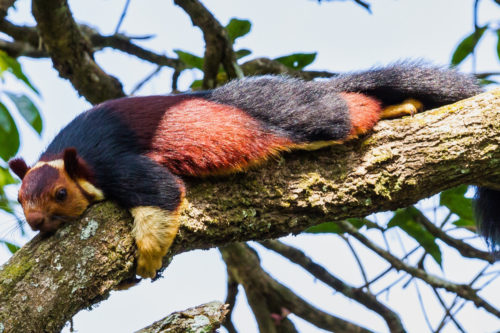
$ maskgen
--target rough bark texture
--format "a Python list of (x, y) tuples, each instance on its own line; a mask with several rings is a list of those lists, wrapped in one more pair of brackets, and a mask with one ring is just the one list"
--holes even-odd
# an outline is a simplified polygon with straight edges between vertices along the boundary
[(136, 332), (137, 333), (173, 333), (180, 332), (205, 333), (216, 332), (224, 319), (228, 311), (226, 305), (219, 302), (211, 302), (209, 303), (200, 305), (186, 310), (173, 313), (147, 327)]
[[(197, 248), (205, 248), (237, 241), (272, 238), (299, 232), (312, 225), (327, 221), (364, 216), (371, 213), (405, 206), (445, 189), (463, 183), (489, 185), (500, 175), (500, 89), (456, 104), (402, 119), (381, 122), (370, 135), (347, 144), (314, 152), (296, 152), (246, 173), (226, 177), (188, 180), (188, 205), (181, 218), (183, 225), (169, 255)], [(107, 297), (110, 291), (122, 281), (133, 277), (134, 246), (129, 233), (131, 217), (110, 202), (93, 206), (79, 221), (59, 230), (53, 237), (45, 239), (37, 237), (16, 253), (0, 271), (0, 328), (7, 332), (56, 332), (79, 310)]]

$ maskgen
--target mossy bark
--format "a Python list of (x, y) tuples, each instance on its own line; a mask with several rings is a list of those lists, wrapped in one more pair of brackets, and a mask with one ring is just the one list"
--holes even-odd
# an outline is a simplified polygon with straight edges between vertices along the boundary
[[(495, 186), (494, 179), (500, 179), (500, 90), (496, 90), (459, 103), (413, 116), (379, 123), (372, 134), (346, 144), (313, 152), (298, 152), (289, 154), (246, 173), (224, 177), (188, 180), (188, 205), (181, 217), (182, 225), (177, 238), (170, 252), (170, 256), (196, 248), (206, 248), (238, 241), (273, 238), (299, 232), (312, 225), (323, 222), (361, 216), (405, 206), (443, 190), (463, 183)], [(0, 332), (57, 332), (77, 312), (107, 297), (110, 291), (123, 281), (133, 278), (135, 249), (130, 233), (131, 215), (107, 201), (94, 206), (78, 221), (60, 230), (54, 235), (45, 239), (37, 237), (16, 253), (0, 271)]]

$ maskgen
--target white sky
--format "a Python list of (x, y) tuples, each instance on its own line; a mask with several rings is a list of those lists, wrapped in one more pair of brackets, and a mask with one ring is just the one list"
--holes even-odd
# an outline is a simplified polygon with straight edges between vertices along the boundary
[[(447, 64), (458, 41), (472, 30), (472, 1), (440, 0), (403, 1), (385, 0), (372, 1), (373, 16), (350, 1), (319, 4), (309, 0), (242, 1), (203, 0), (205, 4), (224, 25), (233, 17), (250, 19), (253, 24), (249, 35), (238, 40), (236, 49), (247, 48), (253, 51), (253, 56), (275, 57), (296, 52), (318, 52), (317, 61), (308, 68), (336, 71), (357, 70), (402, 59), (425, 59), (437, 64)], [(79, 332), (133, 332), (172, 312), (213, 300), (223, 301), (225, 297), (225, 267), (217, 250), (191, 252), (177, 256), (159, 282), (142, 282), (139, 286), (124, 292), (114, 292), (110, 298), (91, 311), (83, 311), (74, 318), (74, 327)], [(63, 125), (90, 106), (85, 100), (78, 97), (69, 82), (60, 79), (48, 60), (22, 59), (25, 71), (44, 97), (38, 102), (45, 120), (42, 141), (16, 116), (22, 135), (22, 154), (29, 163), (36, 161), (38, 155)], [(148, 35), (155, 32), (158, 37), (140, 44), (173, 57), (173, 49), (180, 49), (202, 55), (204, 45), (200, 31), (192, 26), (189, 17), (170, 1), (145, 1), (133, 0), (121, 30), (131, 35)], [(260, 249), (263, 267), (280, 281), (293, 288), (301, 296), (330, 313), (342, 316), (380, 332), (387, 332), (386, 324), (376, 315), (365, 311), (361, 306), (340, 296), (275, 254)], [(359, 271), (345, 243), (334, 236), (289, 236), (286, 241), (302, 248), (317, 261), (351, 284), (362, 283)], [(113, 33), (125, 1), (86, 0), (69, 2), (78, 21), (98, 27), (103, 34)], [(117, 52), (105, 51), (97, 54), (97, 60), (108, 72), (120, 78), (128, 92), (156, 67)], [(412, 282), (406, 289), (396, 289), (385, 298), (393, 309), (400, 311), (408, 332), (426, 332), (427, 328), (416, 300), (415, 286)], [(454, 251), (444, 253), (445, 272), (449, 278), (467, 280), (481, 265), (473, 261), (462, 261)], [(472, 315), (462, 322), (468, 332), (492, 332), (500, 327), (500, 321), (468, 305), (466, 310)], [(496, 41), (493, 35), (487, 35), (480, 48), (478, 71), (498, 71), (499, 63), (495, 53)], [(257, 332), (256, 325), (240, 292), (237, 311), (233, 315), (233, 320), (240, 332)], [(163, 70), (161, 74), (142, 89), (139, 94), (165, 94), (170, 88), (170, 70)], [(30, 1), (20, 0), (16, 3), (17, 11), (8, 14), (17, 23), (34, 23), (30, 13)], [(500, 8), (491, 1), (484, 0), (480, 9), (480, 22), (500, 18)], [(382, 269), (380, 260), (366, 250), (361, 249), (362, 258), (372, 277)], [(181, 78), (181, 88), (186, 89), (194, 77), (201, 78), (201, 72), (185, 72)], [(440, 308), (429, 300), (428, 309), (435, 324), (441, 317)], [(294, 320), (300, 332), (322, 332), (300, 320)], [(488, 299), (499, 308), (500, 300), (497, 288), (490, 287)], [(400, 248), (394, 232), (389, 238), (396, 252)], [(0, 263), (8, 259), (7, 251), (0, 249)], [(18, 85), (7, 82), (5, 89), (16, 89)], [(449, 324), (443, 332), (456, 332), (455, 328)], [(469, 61), (462, 66), (463, 71), (471, 70)], [(431, 292), (421, 289), (425, 296)], [(405, 249), (413, 248), (409, 242)], [(8, 233), (15, 240), (15, 233)]]

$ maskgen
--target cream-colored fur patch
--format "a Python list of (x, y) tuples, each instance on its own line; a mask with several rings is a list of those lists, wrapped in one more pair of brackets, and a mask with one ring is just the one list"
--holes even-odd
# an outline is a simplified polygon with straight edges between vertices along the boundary
[(130, 209), (131, 214), (134, 218), (134, 226), (132, 231), (134, 236), (139, 253), (137, 263), (137, 274), (145, 278), (154, 278), (157, 270), (162, 267), (162, 259), (166, 254), (176, 236), (180, 223), (178, 218), (180, 208), (173, 212), (152, 206), (141, 206)]
[(29, 169), (32, 170), (38, 168), (44, 165), (48, 165), (61, 170), (64, 168), (64, 161), (61, 159), (56, 159), (58, 160), (54, 160), (45, 162), (42, 161), (38, 162), (31, 168)]
[(101, 201), (105, 199), (105, 197), (102, 191), (86, 180), (82, 179), (78, 179), (78, 183), (84, 191), (93, 196), (94, 196), (94, 200), (92, 201)]

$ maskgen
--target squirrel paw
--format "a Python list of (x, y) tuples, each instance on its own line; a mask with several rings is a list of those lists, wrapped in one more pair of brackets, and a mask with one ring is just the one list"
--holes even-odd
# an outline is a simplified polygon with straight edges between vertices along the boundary
[(154, 278), (157, 272), (162, 266), (162, 260), (174, 240), (179, 227), (178, 210), (171, 212), (158, 207), (148, 206), (141, 206), (130, 209), (134, 219), (134, 223), (133, 232), (138, 251), (137, 268), (137, 274), (144, 278)]
[(423, 110), (423, 105), (419, 100), (411, 99), (407, 99), (400, 104), (388, 106), (381, 111), (380, 117), (383, 119), (402, 117), (408, 115), (413, 115)]

